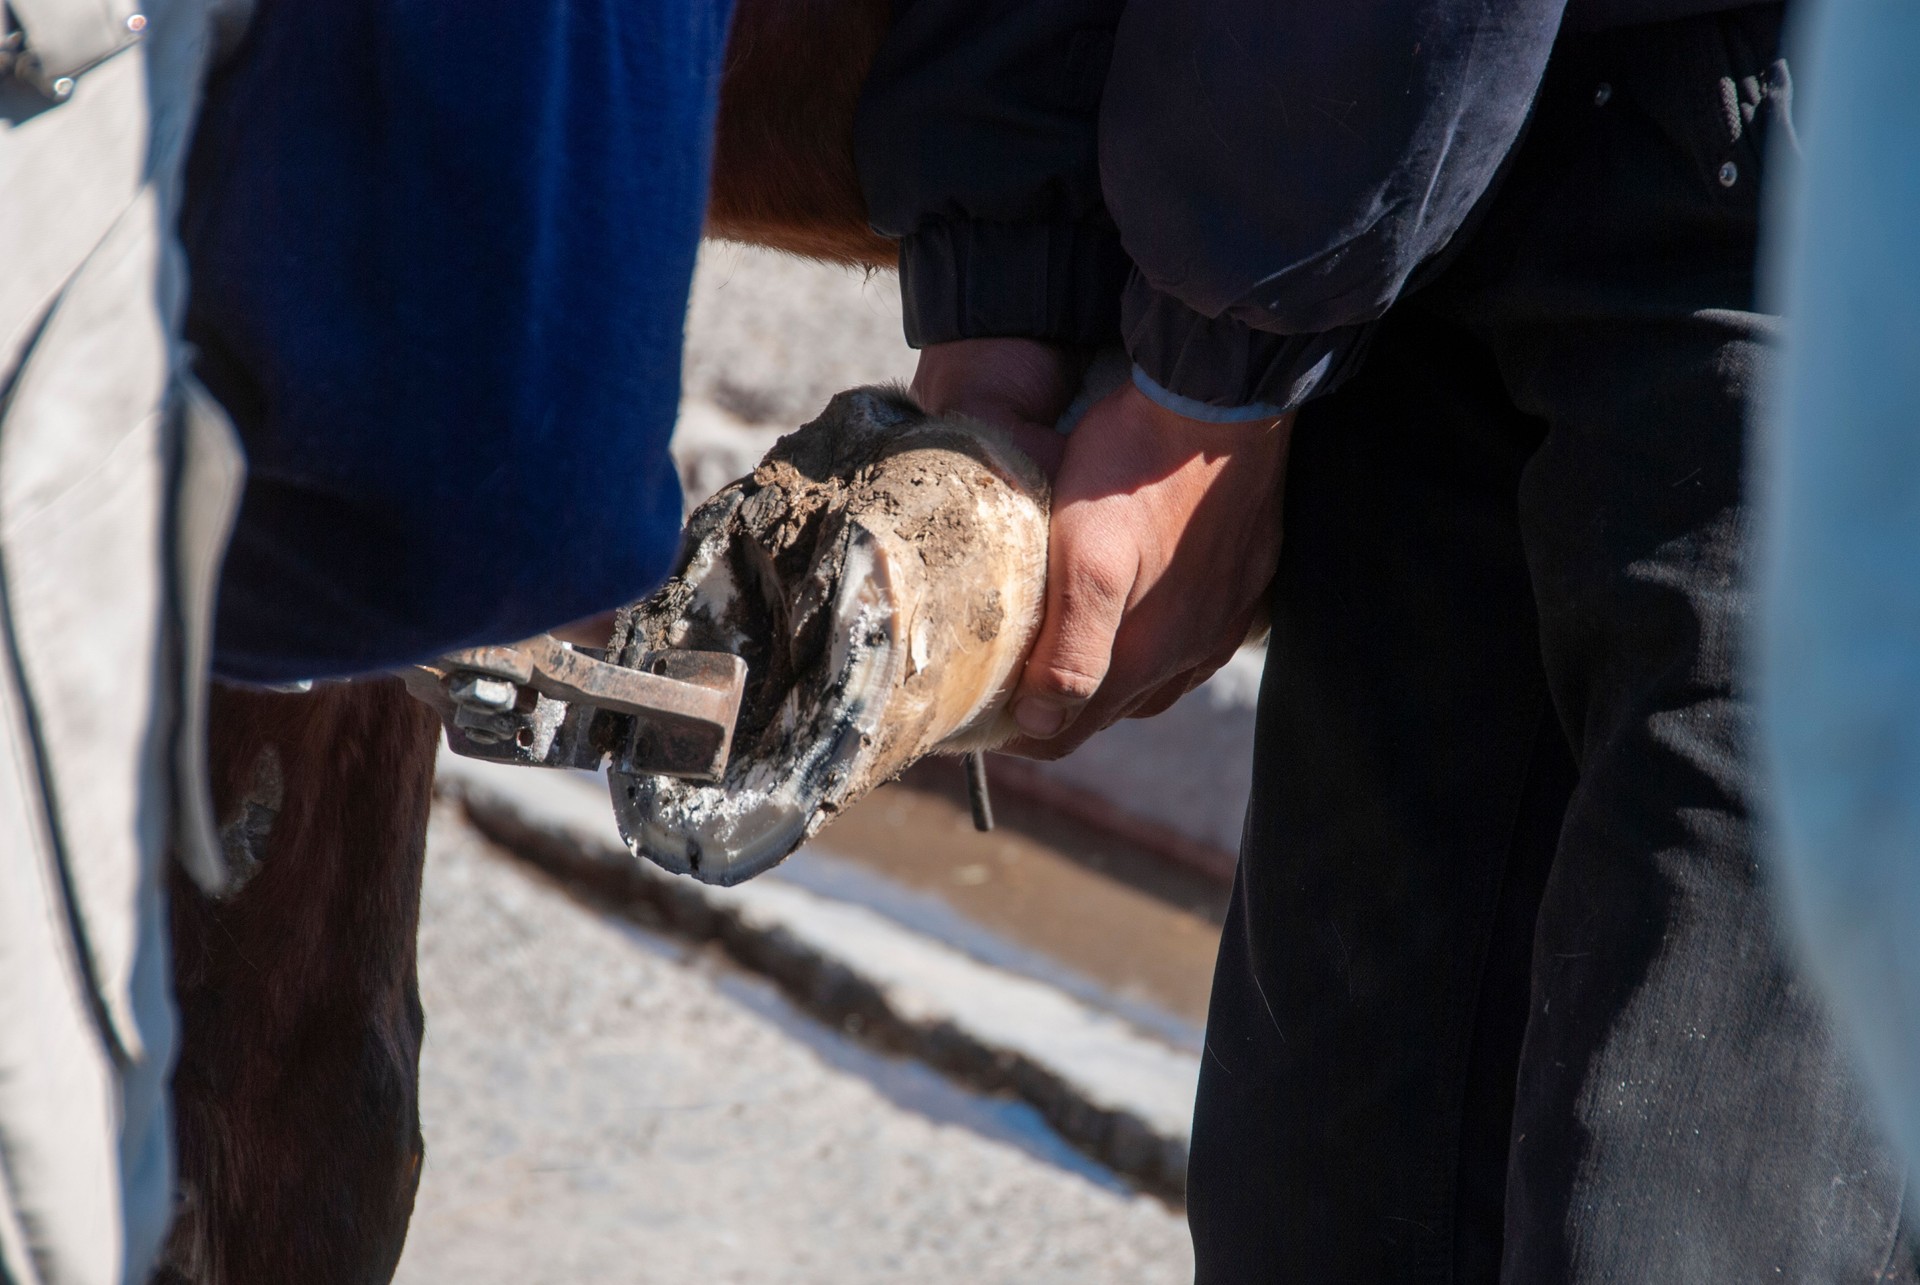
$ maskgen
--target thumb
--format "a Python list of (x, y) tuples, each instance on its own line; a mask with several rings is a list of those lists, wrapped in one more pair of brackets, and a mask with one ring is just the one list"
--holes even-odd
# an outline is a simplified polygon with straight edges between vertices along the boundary
[(1050, 548), (1046, 609), (1042, 625), (1014, 696), (1012, 710), (1015, 721), (1027, 736), (1043, 740), (1060, 734), (1095, 695), (1106, 675), (1136, 568), (1123, 552), (1132, 548), (1128, 542), (1103, 540), (1074, 521), (1074, 510), (1056, 511)]

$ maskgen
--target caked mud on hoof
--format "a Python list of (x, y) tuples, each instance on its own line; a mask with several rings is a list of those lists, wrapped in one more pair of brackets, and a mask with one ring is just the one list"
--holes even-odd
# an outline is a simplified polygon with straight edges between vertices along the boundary
[(748, 685), (724, 782), (710, 786), (668, 777), (610, 774), (614, 809), (633, 852), (709, 883), (734, 884), (775, 865), (844, 808), (927, 753), (989, 747), (1012, 733), (1003, 711), (1042, 615), (1046, 561), (1048, 487), (1044, 476), (1001, 432), (971, 420), (927, 416), (901, 392), (864, 388), (837, 396), (819, 418), (780, 440), (752, 474), (718, 493), (690, 517), (677, 574), (657, 593), (621, 617), (614, 648), (627, 664), (663, 647), (728, 651), (747, 659)]

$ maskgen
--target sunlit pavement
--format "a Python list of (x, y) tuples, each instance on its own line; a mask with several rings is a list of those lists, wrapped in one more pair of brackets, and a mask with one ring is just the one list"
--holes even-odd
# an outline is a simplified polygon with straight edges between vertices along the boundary
[(1183, 1220), (1159, 1201), (1137, 1194), (1059, 1139), (1029, 1106), (976, 1094), (911, 1061), (878, 1055), (792, 1009), (769, 984), (699, 949), (592, 911), (488, 846), (448, 805), (439, 806), (430, 839), (421, 942), (422, 991), (429, 1021), (421, 1084), (428, 1158), (400, 1282), (444, 1282), (1152, 1282), (1190, 1279), (1190, 1252)]

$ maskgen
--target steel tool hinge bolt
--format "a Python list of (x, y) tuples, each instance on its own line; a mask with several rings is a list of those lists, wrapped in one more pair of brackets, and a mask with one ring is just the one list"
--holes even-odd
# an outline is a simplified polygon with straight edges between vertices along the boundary
[(148, 24), (148, 20), (144, 14), (134, 13), (127, 17), (125, 25), (128, 31), (137, 35), (144, 32)]
[(50, 87), (51, 96), (57, 100), (65, 100), (71, 96), (75, 87), (75, 83), (72, 77), (63, 76), (54, 80)]
[(1736, 164), (1732, 161), (1727, 161), (1720, 166), (1718, 172), (1718, 180), (1721, 186), (1731, 188), (1738, 182), (1739, 173)]
[(514, 706), (517, 696), (515, 685), (503, 679), (474, 676), (462, 676), (450, 682), (447, 689), (449, 697), (458, 705), (496, 712), (505, 712)]

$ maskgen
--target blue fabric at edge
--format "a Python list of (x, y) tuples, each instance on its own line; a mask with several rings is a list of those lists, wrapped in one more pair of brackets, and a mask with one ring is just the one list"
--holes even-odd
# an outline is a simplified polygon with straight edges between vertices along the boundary
[(471, 643), (510, 640), (641, 597), (668, 571), (678, 538), (682, 496), (667, 450), (678, 401), (683, 319), (703, 211), (729, 0), (547, 0), (450, 6), (417, 0), (262, 1), (245, 46), (210, 88), (193, 156), (183, 233), (194, 281), (189, 326), (204, 379), (236, 416), (251, 475), (221, 584), (214, 668), (224, 678), (267, 682), (374, 670)]

